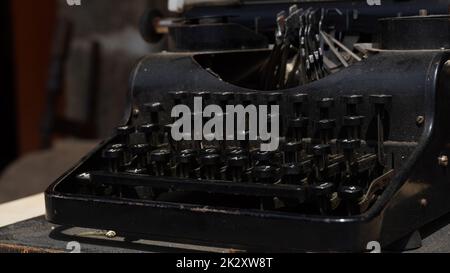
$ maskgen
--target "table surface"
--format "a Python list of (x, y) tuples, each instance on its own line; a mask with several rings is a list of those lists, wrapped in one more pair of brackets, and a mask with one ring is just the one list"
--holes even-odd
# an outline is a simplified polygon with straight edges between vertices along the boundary
[[(43, 210), (42, 206), (43, 201), (40, 195), (6, 204), (0, 206), (0, 219), (7, 219), (8, 221), (3, 220), (4, 225), (0, 224), (0, 247), (0, 252), (36, 252), (40, 253), (55, 252), (71, 252), (71, 246), (80, 246), (80, 251), (84, 253), (191, 253), (201, 252), (222, 253), (235, 253), (241, 251), (237, 249), (215, 247), (186, 243), (175, 243), (159, 238), (145, 239), (129, 238), (117, 236), (108, 238), (107, 231), (102, 231), (80, 228), (67, 228), (50, 224), (45, 220), (44, 216), (34, 217)], [(450, 253), (450, 213), (420, 230), (423, 239), (421, 248), (411, 251), (415, 253)], [(32, 209), (24, 209), (25, 205), (29, 206), (33, 204), (37, 205)], [(5, 211), (10, 211), (9, 216), (5, 217)], [(15, 214), (18, 210), (22, 213)]]

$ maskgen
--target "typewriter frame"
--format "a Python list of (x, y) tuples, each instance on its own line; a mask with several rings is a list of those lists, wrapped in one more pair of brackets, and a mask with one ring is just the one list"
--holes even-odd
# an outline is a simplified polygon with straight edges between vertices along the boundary
[[(413, 232), (450, 211), (450, 181), (448, 168), (438, 165), (438, 157), (450, 153), (450, 110), (447, 105), (450, 100), (450, 55), (448, 51), (381, 51), (374, 57), (327, 78), (303, 87), (285, 91), (314, 90), (336, 85), (339, 81), (342, 87), (356, 85), (359, 91), (366, 86), (370, 91), (377, 78), (389, 77), (380, 87), (395, 95), (394, 89), (402, 84), (407, 87), (415, 84), (400, 79), (395, 83), (396, 76), (386, 74), (403, 70), (423, 79), (414, 81), (423, 82), (422, 86), (410, 89), (410, 95), (405, 95), (405, 105), (417, 103), (413, 96), (424, 97), (422, 113), (426, 120), (419, 130), (410, 128), (417, 127), (414, 120), (409, 128), (418, 136), (418, 144), (408, 159), (407, 163), (397, 170), (391, 183), (372, 207), (363, 215), (348, 217), (325, 217), (268, 211), (246, 210), (175, 203), (99, 197), (72, 193), (71, 185), (75, 175), (95, 168), (95, 160), (106, 146), (112, 142), (113, 138), (102, 143), (73, 168), (51, 185), (46, 192), (46, 202), (47, 220), (56, 224), (110, 230), (142, 237), (157, 237), (172, 241), (184, 241), (263, 251), (343, 252), (364, 251), (370, 241), (378, 241), (383, 246), (387, 246)], [(155, 55), (141, 60), (132, 76), (130, 102), (126, 112), (127, 123), (132, 121), (132, 108), (153, 97), (160, 99), (164, 92), (180, 90), (192, 91), (210, 89), (240, 92), (246, 89), (218, 80), (216, 76), (206, 71), (193, 58), (199, 54), (170, 53)], [(364, 74), (376, 65), (381, 66), (371, 75)], [(174, 74), (178, 76), (176, 83), (169, 83)], [(368, 78), (352, 80), (349, 75)], [(144, 83), (153, 79), (153, 86), (149, 87)], [(161, 183), (170, 182), (161, 177), (156, 179)], [(213, 52), (200, 54), (227, 54), (231, 53)], [(418, 62), (424, 62), (420, 68), (413, 65)], [(326, 90), (327, 94), (336, 94), (331, 90)], [(151, 66), (152, 74), (145, 72)], [(259, 50), (250, 50), (245, 52), (259, 52)], [(411, 117), (418, 113), (409, 113)]]

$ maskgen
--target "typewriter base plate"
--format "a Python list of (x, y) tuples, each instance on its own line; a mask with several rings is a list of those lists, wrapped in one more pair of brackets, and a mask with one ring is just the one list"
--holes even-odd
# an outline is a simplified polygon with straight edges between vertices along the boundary
[[(98, 233), (99, 231), (77, 228), (66, 228), (53, 225), (47, 222), (44, 217), (40, 217), (0, 228), (0, 252), (18, 252), (31, 250), (33, 252), (67, 252), (66, 246), (68, 242), (79, 240), (83, 247), (82, 252), (87, 253), (135, 253), (150, 252), (155, 253), (162, 252), (166, 253), (187, 252), (211, 252), (236, 251), (236, 249), (228, 249), (216, 248), (192, 244), (177, 244), (166, 242), (160, 238), (154, 238), (154, 240), (124, 241), (124, 237), (110, 239), (99, 236), (78, 236), (88, 233)], [(450, 253), (450, 213), (436, 221), (424, 227), (420, 232), (423, 238), (421, 248), (409, 251), (409, 253)]]

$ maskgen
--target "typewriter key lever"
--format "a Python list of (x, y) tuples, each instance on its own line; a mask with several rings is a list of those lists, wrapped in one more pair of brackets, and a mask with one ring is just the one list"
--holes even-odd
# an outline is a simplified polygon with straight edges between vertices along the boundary
[(381, 166), (385, 166), (386, 161), (384, 149), (385, 134), (384, 123), (386, 117), (385, 116), (386, 107), (390, 104), (392, 100), (392, 96), (388, 95), (370, 95), (371, 101), (375, 106), (375, 109), (377, 117), (377, 151), (378, 161)]

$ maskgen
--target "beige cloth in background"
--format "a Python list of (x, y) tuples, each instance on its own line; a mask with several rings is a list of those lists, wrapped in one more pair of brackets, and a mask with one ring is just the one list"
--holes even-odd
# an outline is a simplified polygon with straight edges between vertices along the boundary
[(25, 156), (19, 159), (6, 168), (0, 178), (0, 204), (32, 195), (44, 192), (47, 187), (78, 162), (97, 145), (100, 141), (86, 141), (71, 139), (62, 140), (56, 141), (52, 149), (33, 153)]

